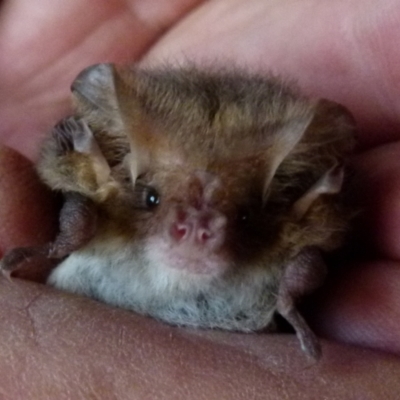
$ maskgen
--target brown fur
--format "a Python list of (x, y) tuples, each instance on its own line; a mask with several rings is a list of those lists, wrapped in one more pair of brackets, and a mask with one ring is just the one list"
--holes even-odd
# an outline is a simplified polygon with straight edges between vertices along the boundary
[[(136, 67), (120, 67), (104, 64), (84, 70), (72, 85), (75, 108), (73, 128), (67, 128), (64, 120), (44, 143), (38, 170), (44, 181), (53, 189), (78, 193), (94, 202), (97, 210), (97, 230), (88, 246), (65, 262), (64, 269), (52, 277), (54, 284), (152, 315), (169, 322), (247, 331), (271, 325), (274, 310), (282, 314), (295, 328), (304, 349), (314, 357), (319, 353), (317, 341), (295, 309), (295, 299), (315, 286), (323, 266), (319, 253), (336, 249), (342, 242), (350, 214), (342, 200), (340, 182), (332, 172), (344, 165), (354, 145), (352, 117), (343, 107), (330, 101), (310, 99), (301, 95), (296, 87), (272, 76), (263, 76), (233, 69), (163, 68), (146, 70)], [(163, 293), (151, 293), (153, 285), (144, 278), (143, 268), (158, 268), (159, 260), (169, 269), (169, 256), (174, 257), (174, 244), (170, 244), (171, 226), (186, 212), (205, 209), (212, 214), (212, 222), (223, 216), (226, 220), (222, 245), (214, 252), (205, 247), (204, 258), (230, 265), (227, 272), (205, 290), (201, 282), (183, 275), (179, 283), (169, 276)], [(135, 271), (139, 289), (142, 281), (150, 287), (143, 295), (143, 301), (132, 293), (121, 299), (118, 292), (126, 282), (117, 284), (117, 275), (108, 283), (96, 284), (89, 271), (81, 270), (90, 255), (94, 271), (101, 264), (104, 274), (97, 280), (106, 283), (110, 267)], [(73, 135), (83, 133), (87, 125), (93, 134), (84, 151), (75, 151)], [(250, 308), (240, 309), (242, 299), (230, 306), (231, 292), (237, 290)], [(200, 249), (188, 245), (188, 265), (194, 252), (197, 258), (193, 263), (203, 262)], [(73, 276), (74, 268), (87, 277), (86, 285), (81, 288)], [(152, 191), (159, 195), (159, 204), (146, 203)], [(252, 276), (262, 280), (253, 297)], [(168, 294), (168, 302), (154, 309), (152, 305)], [(154, 249), (147, 261), (139, 247)], [(179, 310), (182, 298), (187, 299), (187, 315)], [(318, 185), (324, 188), (324, 176), (332, 187), (320, 194)], [(168, 255), (157, 259), (159, 248)], [(301, 212), (293, 206), (303, 200)], [(117, 290), (104, 295), (114, 283)], [(297, 273), (305, 277), (295, 284)], [(193, 311), (198, 317), (184, 319)], [(223, 286), (226, 295), (217, 291)], [(168, 292), (173, 286), (177, 292)], [(317, 196), (306, 197), (311, 192)], [(192, 291), (190, 302), (187, 296)]]
[[(129, 141), (133, 138), (140, 151), (148, 154), (151, 161), (141, 178), (144, 183), (155, 185), (163, 198), (162, 204), (154, 213), (139, 217), (140, 211), (130, 209), (131, 201), (123, 201), (132, 191), (130, 185), (122, 184), (120, 199), (107, 198), (102, 207), (119, 220), (118, 213), (124, 216), (121, 223), (136, 231), (127, 215), (141, 221), (145, 219), (150, 226), (139, 228), (144, 232), (158, 230), (160, 216), (164, 215), (171, 201), (184, 201), (185, 175), (194, 170), (205, 170), (221, 178), (222, 186), (216, 193), (221, 211), (228, 214), (232, 223), (230, 236), (237, 254), (232, 256), (245, 258), (252, 254), (262, 258), (272, 256), (267, 252), (294, 254), (306, 246), (317, 246), (324, 250), (331, 250), (337, 247), (346, 228), (347, 215), (340, 205), (340, 195), (320, 197), (301, 221), (293, 221), (289, 214), (290, 207), (332, 165), (343, 162), (353, 146), (353, 121), (343, 106), (324, 100), (317, 102), (303, 97), (293, 85), (288, 85), (276, 78), (260, 76), (242, 71), (220, 70), (200, 70), (196, 68), (143, 70), (135, 67), (111, 68), (113, 84), (103, 84), (87, 94), (76, 82), (75, 99), (78, 114), (86, 118), (104, 155), (113, 171), (114, 178), (121, 182), (129, 181), (128, 168), (121, 163), (129, 150)], [(54, 140), (47, 140), (38, 168), (43, 179), (55, 189), (79, 191), (84, 194), (95, 193), (97, 188), (88, 156), (73, 152), (60, 156), (56, 155)], [(299, 142), (280, 165), (269, 188), (268, 200), (262, 209), (260, 203), (266, 168), (275, 155), (268, 152), (274, 135), (291, 135), (284, 130), (291, 122), (311, 114), (313, 118)], [(239, 232), (233, 222), (239, 207), (250, 207), (258, 202), (258, 214), (254, 219), (254, 225)]]

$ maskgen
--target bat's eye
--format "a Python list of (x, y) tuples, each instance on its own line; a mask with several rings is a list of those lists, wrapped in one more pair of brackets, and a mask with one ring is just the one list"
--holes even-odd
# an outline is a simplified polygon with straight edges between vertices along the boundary
[(237, 214), (237, 220), (239, 224), (244, 225), (248, 223), (250, 219), (250, 212), (248, 209), (244, 208), (242, 209), (240, 209)]
[(158, 206), (160, 202), (160, 196), (157, 190), (151, 186), (149, 186), (138, 181), (135, 186), (134, 195), (134, 201), (135, 207), (143, 209), (151, 210)]
[(151, 209), (152, 208), (156, 207), (159, 203), (160, 202), (160, 198), (158, 192), (153, 188), (149, 187), (147, 192), (146, 195), (145, 202), (147, 207)]
[(236, 214), (236, 221), (239, 227), (247, 227), (252, 226), (259, 221), (262, 215), (260, 205), (256, 202), (251, 202), (251, 203), (241, 206), (237, 209)]

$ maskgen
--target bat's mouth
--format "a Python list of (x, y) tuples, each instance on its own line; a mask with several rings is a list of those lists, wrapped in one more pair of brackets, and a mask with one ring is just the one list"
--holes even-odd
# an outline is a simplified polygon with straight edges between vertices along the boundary
[(170, 261), (168, 264), (168, 267), (179, 270), (194, 274), (201, 275), (207, 275), (218, 276), (222, 274), (226, 271), (227, 267), (227, 262), (221, 257), (215, 254), (210, 255), (198, 254), (197, 256), (191, 255), (182, 255), (178, 253), (169, 255)]
[(208, 276), (220, 276), (228, 269), (229, 264), (221, 248), (214, 250), (209, 250), (202, 247), (190, 246), (186, 244), (182, 245), (172, 245), (166, 241), (154, 238), (148, 241), (146, 248), (146, 254), (152, 264), (156, 263), (158, 270), (162, 269), (166, 271), (171, 270), (178, 272), (180, 271), (185, 274)]

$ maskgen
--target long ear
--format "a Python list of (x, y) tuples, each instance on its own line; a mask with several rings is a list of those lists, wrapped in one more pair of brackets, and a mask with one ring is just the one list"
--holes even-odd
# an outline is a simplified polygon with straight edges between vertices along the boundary
[(348, 109), (342, 105), (330, 100), (324, 99), (320, 99), (316, 105), (314, 117), (307, 132), (307, 141), (311, 143), (320, 144), (320, 149), (328, 153), (326, 156), (332, 160), (327, 167), (328, 168), (333, 165), (332, 159), (336, 158), (336, 163), (341, 163), (344, 157), (347, 157), (353, 150), (356, 143), (356, 123), (354, 118)]
[[(309, 148), (318, 149), (317, 155), (322, 177), (300, 203), (296, 208), (300, 216), (309, 208), (305, 205), (313, 203), (312, 196), (324, 193), (333, 193), (341, 184), (341, 171), (334, 166), (342, 164), (344, 159), (353, 150), (355, 143), (355, 122), (350, 112), (344, 106), (329, 100), (321, 99), (316, 102), (310, 103), (308, 110), (295, 107), (289, 108), (286, 114), (286, 121), (283, 125), (279, 134), (272, 135), (273, 142), (267, 153), (267, 173), (263, 195), (264, 202), (266, 201), (269, 186), (277, 170), (286, 157), (291, 153), (299, 142), (304, 138), (302, 151), (305, 163), (310, 157)], [(295, 118), (290, 117), (295, 114), (299, 115)]]
[(312, 108), (302, 115), (291, 119), (283, 124), (285, 125), (272, 135), (272, 143), (267, 150), (267, 168), (263, 194), (263, 201), (265, 202), (267, 198), (270, 185), (275, 174), (280, 165), (283, 161), (299, 142), (302, 138), (312, 119), (313, 115)]
[(129, 158), (129, 163), (133, 180), (146, 168), (146, 164), (150, 157), (146, 155), (148, 148), (144, 145), (146, 141), (145, 137), (149, 132), (147, 121), (141, 108), (136, 94), (135, 85), (136, 80), (135, 70), (130, 68), (118, 68), (111, 64), (98, 64), (87, 68), (80, 73), (73, 83), (71, 89), (75, 100), (78, 113), (94, 128), (106, 130), (111, 135), (126, 135), (131, 147), (131, 154)]
[(115, 85), (115, 67), (111, 64), (96, 64), (85, 69), (79, 74), (71, 85), (71, 89), (76, 106), (77, 112), (87, 120), (91, 125), (113, 131), (119, 131), (123, 129), (123, 122), (121, 117), (117, 92)]

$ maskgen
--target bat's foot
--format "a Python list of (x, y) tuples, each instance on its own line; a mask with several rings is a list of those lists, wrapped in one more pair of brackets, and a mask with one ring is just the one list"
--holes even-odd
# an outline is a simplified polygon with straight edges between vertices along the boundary
[(3, 271), (1, 264), (1, 260), (0, 262), (0, 272), (3, 277), (9, 281), (13, 280), (11, 278), (12, 271), (4, 270)]
[(90, 154), (94, 155), (98, 149), (98, 145), (94, 138), (92, 131), (84, 120), (71, 116), (61, 120), (52, 130), (52, 134), (56, 142), (59, 155), (63, 155), (69, 152), (76, 151), (82, 153)]
[(297, 336), (299, 340), (301, 345), (301, 349), (309, 356), (317, 361), (321, 356), (322, 352), (320, 342), (319, 340), (312, 330), (308, 326), (304, 320), (304, 326), (306, 329), (301, 330), (297, 324)]
[(52, 133), (57, 145), (58, 155), (63, 155), (69, 152), (74, 151), (74, 137), (78, 135), (80, 131), (83, 131), (83, 125), (81, 121), (75, 117), (71, 116), (63, 119), (53, 128)]
[(59, 259), (66, 257), (72, 252), (79, 249), (84, 245), (94, 236), (97, 225), (97, 213), (94, 204), (88, 199), (80, 194), (71, 192), (65, 195), (65, 201), (60, 213), (60, 230), (54, 241), (41, 246), (23, 247), (16, 248), (6, 253), (0, 262), (0, 272), (4, 275), (10, 277), (11, 273), (19, 268), (23, 263), (28, 261), (33, 258), (40, 257)]
[(321, 348), (318, 339), (309, 327), (307, 323), (296, 309), (296, 301), (304, 295), (311, 292), (321, 285), (326, 274), (326, 267), (318, 250), (314, 249), (307, 249), (302, 251), (299, 255), (286, 266), (286, 270), (279, 289), (277, 305), (277, 310), (292, 326), (295, 330), (303, 351), (312, 358), (317, 359), (321, 356)]
[(25, 262), (35, 257), (44, 255), (46, 251), (46, 247), (20, 247), (12, 250), (5, 254), (3, 258), (0, 262), (0, 271), (2, 275), (10, 279), (12, 272), (16, 270)]
[(299, 313), (296, 309), (293, 304), (282, 304), (282, 302), (278, 302), (278, 311), (292, 326), (295, 329), (298, 340), (299, 339), (301, 348), (308, 356), (316, 360), (318, 360), (321, 356), (321, 348), (319, 340), (310, 328), (307, 323), (304, 319)]

